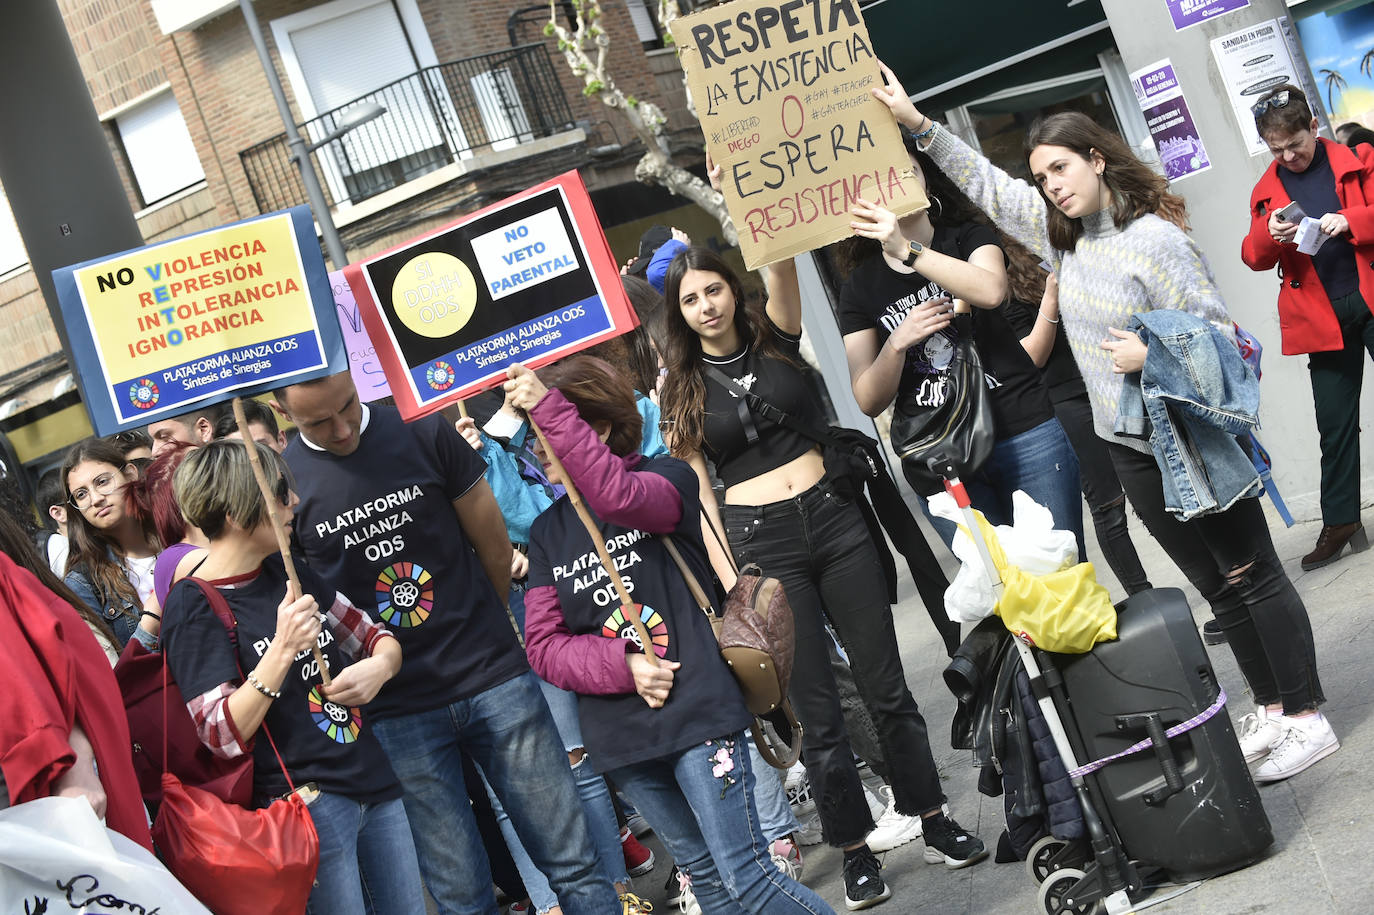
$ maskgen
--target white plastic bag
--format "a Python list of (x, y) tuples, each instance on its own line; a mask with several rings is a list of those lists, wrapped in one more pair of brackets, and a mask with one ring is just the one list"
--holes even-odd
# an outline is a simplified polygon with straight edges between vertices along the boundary
[[(1013, 493), (1013, 526), (997, 525), (995, 532), (1010, 564), (1031, 575), (1045, 575), (1073, 565), (1078, 561), (1076, 539), (1072, 533), (1054, 529), (1052, 514), (1020, 489)], [(945, 594), (947, 617), (956, 622), (977, 623), (993, 613), (996, 601), (989, 573), (984, 567), (977, 546), (963, 527), (964, 517), (948, 493), (942, 492), (929, 498), (931, 514), (960, 525), (952, 543), (952, 550), (962, 565)]]
[(189, 893), (151, 853), (128, 838), (103, 826), (85, 799), (52, 797), (35, 800), (0, 811), (0, 911), (53, 915), (60, 913), (157, 912), (168, 915), (210, 915), (209, 911)]

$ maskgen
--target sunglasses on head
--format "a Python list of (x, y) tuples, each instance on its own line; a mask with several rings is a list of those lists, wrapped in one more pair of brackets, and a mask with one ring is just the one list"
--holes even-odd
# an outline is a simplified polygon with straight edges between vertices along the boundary
[(1290, 100), (1290, 90), (1281, 90), (1255, 103), (1251, 108), (1254, 118), (1258, 119), (1269, 109), (1280, 109), (1286, 107)]

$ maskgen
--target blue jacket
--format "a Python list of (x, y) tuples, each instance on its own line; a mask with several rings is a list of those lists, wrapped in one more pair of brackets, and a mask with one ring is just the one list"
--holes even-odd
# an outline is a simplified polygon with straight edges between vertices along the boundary
[(671, 261), (689, 245), (676, 239), (671, 239), (658, 248), (654, 253), (645, 274), (645, 278), (660, 294), (664, 292), (666, 273)]
[(1162, 473), (1166, 509), (1186, 521), (1199, 515), (1224, 511), (1239, 499), (1260, 495), (1262, 483), (1236, 436), (1247, 436), (1258, 425), (1259, 383), (1231, 340), (1208, 321), (1178, 309), (1160, 309), (1134, 315), (1127, 329), (1136, 331), (1149, 350), (1140, 374), (1128, 377), (1123, 385), (1115, 432), (1120, 435), (1148, 438)]

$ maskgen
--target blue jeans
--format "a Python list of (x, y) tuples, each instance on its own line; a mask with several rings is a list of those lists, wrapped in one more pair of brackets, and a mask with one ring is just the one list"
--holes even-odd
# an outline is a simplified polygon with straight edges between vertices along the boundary
[(440, 915), (497, 915), (488, 862), (474, 820), (463, 779), (459, 746), (480, 766), (525, 843), (525, 849), (552, 886), (567, 915), (598, 915), (619, 910), (619, 901), (596, 860), (593, 843), (572, 776), (553, 721), (533, 673), (527, 673), (473, 696), (437, 709), (376, 721), (373, 727), (406, 791), (405, 803), (426, 884), (438, 904)]
[[(1078, 459), (1058, 419), (1051, 419), (1020, 434), (998, 441), (989, 459), (973, 478), (963, 481), (973, 504), (993, 525), (1013, 524), (1012, 495), (1018, 489), (1024, 491), (1036, 502), (1050, 510), (1056, 529), (1071, 532), (1075, 537), (1080, 560), (1086, 558)], [(930, 516), (931, 523), (947, 546), (952, 544), (957, 525), (944, 519)]]
[[(418, 864), (404, 805), (398, 800), (365, 805), (338, 794), (323, 793), (308, 807), (318, 835), (320, 847), (319, 866), (307, 907), (307, 915), (410, 915), (424, 911), (425, 903)], [(239, 889), (251, 893), (251, 886)]]
[(761, 830), (767, 843), (784, 838), (801, 829), (800, 825), (787, 800), (781, 772), (766, 763), (760, 754), (750, 731), (745, 734), (751, 768), (755, 774), (756, 779), (752, 796), (759, 815)]
[(696, 745), (680, 753), (622, 767), (609, 774), (642, 815), (650, 821), (679, 866), (690, 877), (693, 891), (704, 915), (787, 915), (833, 913), (832, 909), (811, 890), (779, 871), (772, 862), (753, 799), (754, 779), (749, 752), (742, 752), (741, 742), (750, 739), (744, 731)]
[[(571, 769), (602, 869), (611, 883), (628, 884), (629, 879), (619, 838), (619, 829), (607, 784), (585, 757)], [(546, 878), (533, 863), (488, 781), (487, 790), (508, 848), (524, 883), (531, 902), (538, 913), (546, 912), (559, 902)], [(580, 727), (577, 695), (539, 679), (538, 684), (551, 713), (564, 749), (568, 752), (584, 748)], [(508, 605), (523, 635), (525, 618), (523, 588), (513, 587), (509, 596)]]

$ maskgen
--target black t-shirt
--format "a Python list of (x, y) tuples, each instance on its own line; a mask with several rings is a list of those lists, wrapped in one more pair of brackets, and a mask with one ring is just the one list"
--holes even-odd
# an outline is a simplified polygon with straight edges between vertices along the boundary
[(429, 710), (476, 694), (507, 681), (530, 669), (507, 613), (456, 518), (452, 503), (482, 479), (486, 464), (445, 419), (436, 415), (406, 425), (393, 408), (373, 406), (356, 452), (342, 457), (315, 449), (298, 439), (285, 452), (300, 500), (295, 517), (295, 535), (313, 569), (399, 638), (404, 658), (401, 671), (383, 689), (368, 709), (377, 719)]
[[(1040, 371), (1052, 402), (1058, 402), (1086, 394), (1086, 386), (1079, 371), (1066, 335), (1061, 327), (1057, 327), (1052, 347), (1046, 364)], [(1039, 306), (1013, 299), (1004, 305), (1001, 309), (1018, 337), (1023, 338), (1032, 332), (1038, 318)]]
[[(695, 602), (680, 571), (658, 537), (605, 522), (600, 524), (610, 554), (634, 600), (645, 608), (641, 614), (659, 656), (680, 663), (668, 700), (661, 709), (651, 709), (637, 693), (580, 696), (579, 705), (582, 734), (593, 763), (600, 772), (662, 756), (747, 728), (752, 720), (732, 674), (720, 656), (718, 644), (706, 616)], [(538, 517), (531, 529), (529, 587), (555, 586), (568, 629), (575, 635), (592, 634), (639, 641), (602, 566), (587, 531), (566, 496)], [(633, 471), (659, 474), (669, 480), (682, 496), (683, 516), (672, 538), (699, 582), (708, 589), (711, 578), (701, 534), (697, 477), (688, 464), (675, 458), (665, 457), (642, 462)]]
[[(1308, 168), (1301, 173), (1294, 173), (1280, 165), (1277, 172), (1284, 189), (1309, 217), (1320, 219), (1324, 214), (1338, 212), (1342, 207), (1337, 191), (1334, 171), (1324, 144), (1318, 138), (1314, 156)], [(1328, 297), (1332, 299), (1340, 298), (1358, 291), (1359, 281), (1355, 251), (1347, 234), (1329, 237), (1312, 259), (1314, 268)]]
[[(1040, 374), (1001, 310), (974, 307), (973, 312), (974, 342), (985, 372), (998, 439), (1010, 438), (1051, 419), (1053, 414)], [(917, 272), (906, 274), (890, 269), (881, 256), (874, 256), (857, 266), (840, 292), (839, 321), (842, 335), (876, 328), (881, 345), (915, 305), (949, 292)], [(922, 391), (930, 392), (929, 406), (942, 404), (946, 389), (943, 379), (956, 339), (953, 325), (908, 350), (898, 395)], [(936, 226), (930, 247), (944, 254), (966, 260), (977, 248), (998, 244), (996, 233), (988, 226), (970, 223), (956, 227)]]
[[(314, 781), (322, 791), (342, 795), (367, 804), (401, 797), (400, 785), (362, 710), (330, 703), (319, 694), (320, 674), (310, 651), (297, 655), (280, 687), (281, 697), (271, 703), (264, 722), (296, 786)], [(267, 558), (255, 576), (216, 583), (237, 621), (237, 665), (231, 638), (196, 582), (182, 579), (170, 591), (164, 612), (162, 642), (170, 669), (185, 698), (198, 696), (225, 682), (245, 683), (239, 671), (251, 672), (267, 649), (276, 630), (277, 608), (286, 592), (287, 580), (280, 555)], [(289, 789), (269, 740), (259, 731), (253, 739), (255, 797), (262, 801), (285, 794)], [(303, 591), (313, 596), (323, 611), (334, 604), (335, 592), (308, 568), (299, 567), (298, 574)], [(349, 663), (328, 626), (322, 629), (319, 645), (332, 671), (339, 672)]]
[[(814, 440), (751, 412), (750, 416), (760, 439), (750, 446), (739, 412), (741, 402), (735, 393), (704, 372), (705, 414), (703, 418), (703, 450), (727, 488), (787, 464), (818, 445)], [(765, 401), (802, 422), (821, 428), (829, 426), (801, 369), (800, 336), (786, 333), (768, 320), (777, 349), (794, 363), (766, 356), (747, 345), (725, 357), (703, 356), (703, 366), (713, 366)]]

